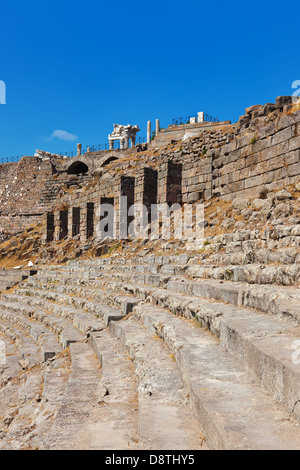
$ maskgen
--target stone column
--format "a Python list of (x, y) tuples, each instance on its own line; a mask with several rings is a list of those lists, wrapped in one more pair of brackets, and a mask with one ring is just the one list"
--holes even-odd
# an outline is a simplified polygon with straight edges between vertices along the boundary
[(156, 119), (156, 136), (158, 136), (158, 134), (160, 131), (160, 124), (159, 119)]
[(129, 138), (127, 135), (125, 138), (125, 149), (128, 149), (129, 147)]
[(120, 139), (120, 149), (124, 149), (124, 139)]
[(204, 112), (199, 112), (197, 113), (198, 123), (203, 122), (204, 122)]
[(114, 146), (114, 141), (113, 140), (109, 140), (109, 150), (113, 150)]
[(147, 124), (147, 143), (151, 143), (151, 121), (148, 121)]
[(77, 156), (80, 156), (81, 154), (82, 144), (81, 143), (77, 143)]
[(131, 138), (131, 147), (133, 148), (135, 145), (136, 138), (137, 137), (133, 136)]

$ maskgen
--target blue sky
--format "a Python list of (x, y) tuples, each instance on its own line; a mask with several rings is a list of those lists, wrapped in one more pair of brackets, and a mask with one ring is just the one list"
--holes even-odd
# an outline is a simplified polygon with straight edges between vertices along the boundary
[(140, 136), (146, 136), (146, 120), (151, 120), (154, 128), (156, 118), (160, 119), (162, 128), (171, 123), (173, 117), (193, 115), (200, 110), (224, 120), (237, 121), (247, 106), (275, 101), (276, 96), (292, 94), (292, 81), (300, 79), (298, 7), (299, 3), (295, 1), (284, 2), (268, 1), (237, 2), (182, 0), (141, 2), (135, 1), (52, 1), (11, 0), (1, 4), (0, 55), (0, 79), (6, 83), (6, 105), (0, 105), (0, 158), (15, 155), (33, 155), (36, 148), (56, 152), (75, 151), (77, 141), (84, 146), (105, 143), (114, 123), (140, 125)]

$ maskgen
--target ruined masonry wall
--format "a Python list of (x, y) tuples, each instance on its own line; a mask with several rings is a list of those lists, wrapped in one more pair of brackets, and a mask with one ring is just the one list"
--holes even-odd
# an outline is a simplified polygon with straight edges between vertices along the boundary
[(258, 195), (260, 190), (265, 187), (269, 190), (275, 190), (297, 182), (300, 178), (300, 110), (295, 113), (278, 120), (251, 132), (239, 139), (235, 139), (214, 153), (212, 164), (213, 168), (212, 175), (212, 194), (219, 195), (224, 199), (230, 200), (235, 197), (254, 197)]
[[(128, 195), (130, 200), (148, 205), (164, 202), (171, 204), (177, 202), (190, 203), (207, 200), (214, 196), (220, 197), (225, 200), (231, 200), (237, 197), (258, 197), (262, 189), (275, 190), (300, 181), (300, 110), (294, 110), (290, 97), (278, 97), (275, 104), (258, 105), (250, 107), (237, 123), (203, 129), (200, 134), (167, 147), (144, 149), (132, 149), (116, 152), (100, 152), (74, 158), (88, 162), (90, 185), (82, 187), (87, 181), (82, 180), (81, 189), (72, 191), (57, 199), (64, 184), (69, 181), (73, 188), (80, 187), (74, 175), (67, 175), (67, 167), (76, 159), (57, 162), (36, 157), (23, 157), (19, 163), (0, 165), (0, 231), (11, 233), (22, 230), (48, 212), (54, 212), (55, 239), (59, 238), (59, 212), (66, 206), (68, 210), (68, 233), (78, 233), (85, 240), (87, 231), (87, 223), (91, 232), (91, 221), (86, 221), (93, 214), (96, 227), (101, 198), (113, 198), (114, 206), (118, 212), (122, 193)], [(73, 207), (80, 208), (80, 213), (76, 210), (76, 218), (74, 227)], [(92, 173), (96, 169), (96, 178), (92, 181)]]
[(0, 231), (7, 233), (14, 233), (31, 225), (38, 220), (44, 211), (44, 207), (37, 202), (39, 201), (46, 181), (52, 177), (52, 165), (50, 161), (44, 161), (38, 157), (23, 157), (19, 162), (15, 163), (0, 164)]

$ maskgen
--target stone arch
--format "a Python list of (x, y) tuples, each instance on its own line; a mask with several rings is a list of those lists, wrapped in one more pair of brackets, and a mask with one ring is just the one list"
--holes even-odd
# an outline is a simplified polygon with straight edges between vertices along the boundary
[(87, 173), (89, 170), (88, 166), (85, 163), (81, 161), (76, 161), (72, 163), (67, 170), (67, 174), (75, 175)]
[(103, 167), (107, 165), (113, 161), (118, 160), (118, 157), (112, 156), (110, 157), (104, 161), (101, 165), (101, 167)]

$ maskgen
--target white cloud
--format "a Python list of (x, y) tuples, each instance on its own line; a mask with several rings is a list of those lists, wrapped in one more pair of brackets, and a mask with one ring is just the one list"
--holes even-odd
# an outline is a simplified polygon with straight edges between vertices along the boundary
[(54, 132), (52, 134), (50, 139), (56, 138), (62, 140), (69, 141), (73, 141), (78, 139), (78, 136), (75, 135), (63, 130), (57, 129), (59, 130), (54, 130)]

